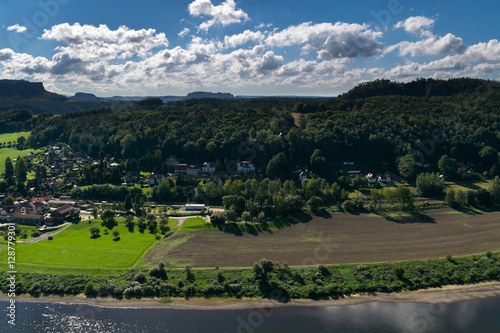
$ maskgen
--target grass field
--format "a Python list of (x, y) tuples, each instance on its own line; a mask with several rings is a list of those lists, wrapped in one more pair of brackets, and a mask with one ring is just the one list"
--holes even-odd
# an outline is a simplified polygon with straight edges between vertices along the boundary
[[(100, 224), (100, 220), (94, 220), (90, 222), (84, 221), (74, 225), (58, 235), (54, 236), (53, 241), (45, 240), (32, 244), (27, 244), (18, 243), (16, 256), (18, 263), (54, 266), (64, 266), (94, 268), (132, 267), (144, 252), (156, 241), (155, 236), (146, 231), (142, 234), (136, 228), (134, 232), (129, 232), (122, 222), (116, 228), (120, 233), (120, 240), (115, 241), (111, 231), (108, 235), (104, 235), (104, 228)], [(101, 237), (91, 240), (89, 229), (93, 226), (101, 227)], [(5, 261), (7, 256), (4, 251), (0, 253), (0, 260)]]
[[(29, 153), (37, 153), (42, 151), (40, 150), (29, 149), (25, 150), (18, 150), (15, 148), (0, 148), (0, 174), (5, 171), (5, 160), (8, 157), (15, 159), (20, 156), (22, 157)], [(19, 137), (23, 136), (26, 138), (30, 137), (31, 132), (19, 132), (13, 133), (0, 134), (0, 143), (16, 142)]]
[(18, 150), (14, 148), (4, 148), (0, 149), (0, 173), (3, 173), (5, 170), (5, 161), (9, 156), (12, 160), (18, 158), (19, 156), (23, 157), (27, 155), (25, 154), (32, 153), (37, 153), (42, 151), (40, 150), (29, 149), (25, 150)]
[(27, 140), (31, 134), (31, 132), (17, 132), (15, 133), (10, 133), (0, 134), (0, 143), (17, 142), (18, 138), (24, 136)]
[(459, 190), (465, 191), (483, 189), (487, 189), (490, 185), (491, 181), (478, 181), (476, 182), (460, 182), (456, 183), (452, 182), (447, 182), (445, 185), (445, 191), (449, 190), (447, 189), (452, 189), (456, 191)]
[[(330, 217), (315, 217), (306, 223), (300, 223), (281, 230), (272, 230), (256, 233), (238, 233), (214, 231), (185, 231), (166, 239), (146, 254), (145, 263), (151, 265), (163, 260), (168, 266), (181, 267), (188, 264), (198, 267), (249, 267), (262, 258), (279, 261), (284, 261), (291, 265), (306, 265), (398, 261), (445, 257), (448, 254), (459, 256), (500, 250), (500, 212), (486, 212), (470, 211), (469, 214), (449, 209), (439, 209), (416, 215), (399, 213), (393, 213), (383, 216), (372, 214), (354, 215), (335, 213)], [(192, 222), (191, 227), (196, 227), (196, 223)]]

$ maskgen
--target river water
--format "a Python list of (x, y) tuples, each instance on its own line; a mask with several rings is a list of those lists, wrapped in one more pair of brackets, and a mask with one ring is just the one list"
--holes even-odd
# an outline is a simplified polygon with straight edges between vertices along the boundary
[(132, 309), (128, 308), (104, 308), (81, 304), (69, 305), (50, 303), (40, 303), (16, 302), (16, 325), (12, 326), (7, 323), (7, 302), (0, 302), (3, 315), (0, 324), (0, 332), (61, 332), (70, 333), (77, 332), (92, 333), (125, 332), (129, 333), (172, 332), (197, 332), (220, 333), (225, 332), (246, 333), (269, 332), (278, 333), (313, 332), (338, 332), (342, 333), (353, 332), (387, 333), (392, 332), (482, 332), (500, 332), (500, 297), (448, 304), (400, 303), (366, 303), (351, 305), (320, 307), (281, 307), (272, 309), (219, 310)]

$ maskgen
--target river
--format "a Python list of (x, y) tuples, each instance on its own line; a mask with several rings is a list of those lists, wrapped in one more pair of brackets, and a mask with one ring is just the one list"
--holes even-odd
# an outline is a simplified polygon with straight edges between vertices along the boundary
[(404, 303), (386, 303), (374, 302), (351, 305), (320, 307), (281, 307), (273, 309), (217, 310), (198, 310), (109, 308), (80, 304), (68, 305), (55, 303), (17, 302), (16, 313), (16, 325), (12, 326), (7, 323), (7, 302), (0, 302), (4, 314), (0, 324), (0, 332), (66, 332), (102, 333), (119, 332), (133, 333), (172, 332), (196, 332), (219, 333), (225, 332), (246, 333), (271, 332), (275, 333), (318, 332), (368, 332), (372, 333), (407, 332), (482, 332), (499, 332), (500, 322), (500, 298), (485, 299), (446, 304)]

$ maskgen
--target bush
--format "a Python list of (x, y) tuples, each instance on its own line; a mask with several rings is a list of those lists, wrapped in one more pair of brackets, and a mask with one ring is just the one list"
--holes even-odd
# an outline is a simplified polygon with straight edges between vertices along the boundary
[(418, 175), (416, 180), (417, 190), (422, 196), (439, 196), (443, 194), (444, 186), (444, 179), (441, 179), (437, 173), (422, 173)]
[(92, 238), (96, 238), (100, 237), (100, 228), (94, 226), (89, 229), (91, 237)]
[(140, 283), (145, 283), (147, 279), (146, 274), (144, 272), (140, 272), (135, 275), (134, 280)]

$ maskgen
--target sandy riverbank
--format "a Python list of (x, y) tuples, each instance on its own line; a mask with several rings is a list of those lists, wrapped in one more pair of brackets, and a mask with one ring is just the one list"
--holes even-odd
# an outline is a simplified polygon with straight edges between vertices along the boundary
[[(495, 297), (500, 297), (500, 282), (488, 282), (470, 285), (454, 285), (415, 291), (406, 291), (398, 293), (389, 293), (357, 294), (342, 298), (325, 300), (293, 300), (287, 303), (281, 303), (264, 299), (246, 298), (241, 299), (231, 298), (192, 298), (188, 300), (181, 298), (172, 298), (169, 303), (162, 302), (158, 299), (146, 298), (142, 299), (120, 300), (109, 298), (88, 298), (82, 294), (77, 296), (44, 296), (40, 297), (22, 296), (15, 297), (18, 303), (29, 302), (71, 304), (86, 304), (103, 307), (118, 308), (159, 308), (182, 309), (213, 310), (223, 310), (244, 309), (263, 308), (287, 306), (336, 306), (357, 304), (367, 302), (393, 302), (416, 303), (448, 303)], [(6, 301), (10, 299), (4, 294), (0, 294), (0, 301)]]

